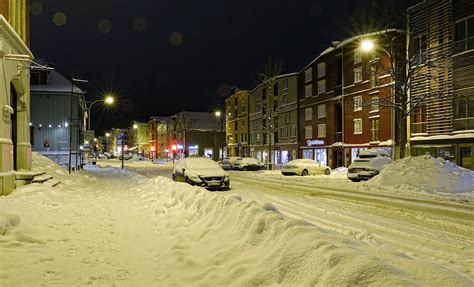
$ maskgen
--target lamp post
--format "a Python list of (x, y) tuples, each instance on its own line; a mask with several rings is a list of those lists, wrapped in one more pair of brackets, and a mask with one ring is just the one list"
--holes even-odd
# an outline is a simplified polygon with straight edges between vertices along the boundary
[[(73, 78), (71, 78), (71, 88), (70, 109), (70, 123), (65, 127), (70, 126), (69, 133), (69, 147), (68, 164), (68, 168), (69, 174), (71, 174), (72, 164), (72, 140), (73, 138), (72, 134), (72, 130), (73, 126), (78, 126), (78, 124), (74, 122), (75, 118), (77, 123), (77, 118), (73, 117), (73, 107), (74, 87), (74, 83), (88, 83), (88, 80)], [(80, 140), (80, 125), (78, 128), (78, 132), (79, 136), (78, 140)], [(76, 152), (76, 168), (77, 166), (77, 150)], [(79, 103), (79, 99), (78, 97), (78, 101)], [(82, 121), (79, 122), (82, 123)]]
[(94, 104), (101, 102), (105, 103), (107, 105), (112, 105), (114, 102), (114, 98), (111, 96), (107, 96), (103, 99), (99, 99), (91, 102), (86, 102), (86, 107), (88, 115), (88, 130), (91, 130), (91, 110)]
[[(223, 130), (224, 124), (223, 120), (224, 118), (221, 111), (216, 111), (215, 114), (216, 118), (220, 119), (220, 123), (221, 135), (222, 135), (224, 131)], [(224, 134), (224, 140), (221, 145), (222, 151), (220, 157), (221, 155), (221, 159), (223, 162), (224, 156), (224, 151), (226, 139)]]

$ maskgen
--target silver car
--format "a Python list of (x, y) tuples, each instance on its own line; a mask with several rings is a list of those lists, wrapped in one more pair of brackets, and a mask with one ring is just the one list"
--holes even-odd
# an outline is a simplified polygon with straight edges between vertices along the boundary
[(284, 175), (295, 175), (302, 176), (323, 174), (326, 175), (330, 175), (331, 171), (330, 167), (320, 165), (319, 163), (313, 160), (307, 159), (297, 159), (289, 162), (283, 165), (280, 172)]

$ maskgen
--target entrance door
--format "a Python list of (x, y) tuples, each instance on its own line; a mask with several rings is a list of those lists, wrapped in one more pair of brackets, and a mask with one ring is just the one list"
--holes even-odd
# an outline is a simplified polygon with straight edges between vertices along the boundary
[(13, 167), (15, 171), (17, 168), (17, 137), (17, 93), (15, 89), (13, 84), (11, 84), (10, 87), (10, 105), (11, 105), (13, 109), (13, 113), (11, 115), (11, 137), (13, 144)]
[(334, 162), (335, 166), (331, 167), (333, 168), (342, 167), (343, 165), (343, 151), (342, 149), (341, 149), (334, 150), (334, 154), (333, 152), (334, 158)]

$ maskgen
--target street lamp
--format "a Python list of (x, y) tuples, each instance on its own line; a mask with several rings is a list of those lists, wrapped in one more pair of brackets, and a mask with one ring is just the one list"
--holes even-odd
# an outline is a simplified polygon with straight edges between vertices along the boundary
[[(105, 103), (107, 105), (111, 105), (114, 103), (114, 99), (111, 95), (107, 96), (103, 99), (99, 99), (91, 102), (86, 102), (86, 107), (88, 116), (88, 130), (91, 130), (91, 109), (94, 104), (101, 102)], [(88, 103), (89, 105), (88, 107), (87, 105)]]
[[(215, 111), (215, 117), (220, 119), (221, 136), (223, 134), (224, 124), (223, 119), (224, 121), (224, 117), (222, 115), (221, 111)], [(223, 142), (221, 147), (222, 149), (221, 155), (221, 159), (222, 161), (224, 160), (224, 156), (225, 140), (225, 134), (224, 136), (224, 142)]]

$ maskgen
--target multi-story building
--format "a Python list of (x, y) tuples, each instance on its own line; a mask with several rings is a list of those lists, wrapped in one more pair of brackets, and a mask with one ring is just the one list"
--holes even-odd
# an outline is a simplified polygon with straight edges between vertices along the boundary
[(30, 74), (29, 69), (33, 56), (28, 47), (29, 23), (29, 17), (27, 1), (23, 0), (0, 0), (0, 53), (2, 57), (0, 61), (0, 103), (2, 114), (0, 128), (0, 195), (9, 194), (15, 187), (15, 175), (14, 170), (23, 169), (28, 171), (31, 167), (31, 149), (29, 124), (30, 106), (30, 87), (29, 80)]
[[(394, 110), (386, 109), (379, 105), (379, 99), (388, 99), (392, 92), (392, 77), (388, 70), (380, 67), (390, 67), (390, 47), (392, 39), (402, 40), (404, 32), (396, 30), (389, 30), (356, 36), (339, 42), (334, 42), (299, 73), (298, 82), (299, 108), (299, 130), (300, 156), (304, 158), (313, 159), (323, 165), (327, 165), (333, 168), (341, 166), (348, 166), (357, 155), (360, 150), (374, 147), (386, 149), (389, 153), (393, 153), (395, 129)], [(378, 46), (371, 52), (363, 52), (361, 48), (362, 41), (371, 39)]]
[(249, 91), (239, 90), (226, 99), (226, 132), (227, 154), (230, 156), (242, 156), (244, 157), (249, 155), (249, 143), (248, 132), (249, 128), (248, 119), (248, 101)]
[[(297, 128), (298, 119), (297, 98), (297, 73), (293, 73), (278, 76), (271, 78), (257, 86), (249, 95), (249, 123), (250, 145), (250, 155), (265, 163), (282, 164), (287, 162), (292, 159), (297, 158), (298, 151)], [(268, 154), (271, 153), (271, 162)]]
[(134, 121), (133, 126), (133, 147), (131, 147), (131, 150), (136, 150), (136, 152), (140, 155), (144, 157), (149, 157), (150, 152), (149, 145), (149, 135), (150, 137), (149, 128), (149, 123), (143, 122)]
[(168, 148), (169, 141), (167, 131), (167, 123), (169, 119), (166, 117), (151, 117), (149, 122), (149, 148), (150, 152), (149, 157), (153, 159), (162, 158), (167, 158), (169, 146)]
[(430, 154), (434, 156), (448, 159), (463, 167), (474, 169), (474, 5), (472, 1), (458, 0), (446, 1), (433, 0), (422, 2), (408, 9), (407, 26), (408, 35), (407, 44), (411, 66), (411, 75), (410, 98), (412, 103), (419, 99), (425, 99), (419, 106), (416, 113), (410, 117), (409, 142), (411, 154), (416, 155)]

